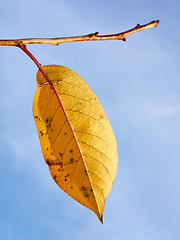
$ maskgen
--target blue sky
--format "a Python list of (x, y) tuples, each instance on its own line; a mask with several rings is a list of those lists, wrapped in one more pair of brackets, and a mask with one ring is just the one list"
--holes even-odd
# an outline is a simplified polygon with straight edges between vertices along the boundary
[(180, 240), (180, 234), (180, 125), (180, 83), (179, 78), (180, 72), (179, 63), (180, 13), (179, 15), (180, 4), (178, 0), (142, 1), (105, 1), (76, 1), (68, 0), (64, 1), (52, 0), (12, 1), (0, 0), (0, 39), (36, 37), (55, 37), (81, 35), (98, 31), (102, 34), (118, 33), (133, 27), (138, 23), (144, 24), (154, 20), (160, 19), (161, 23), (157, 28), (146, 30), (127, 37), (127, 42), (117, 41), (73, 43), (62, 44), (58, 46), (42, 45), (30, 45), (29, 49), (43, 65), (50, 64), (58, 64), (66, 66), (78, 73), (91, 87), (100, 99), (113, 127), (117, 139), (119, 155), (118, 173), (111, 193), (106, 201), (103, 226), (99, 221), (94, 213), (79, 204), (65, 194), (54, 182), (43, 159), (36, 129), (32, 114), (32, 102), (37, 87), (35, 78), (37, 69), (30, 59), (19, 49), (15, 47), (0, 47), (0, 70), (1, 76), (0, 99), (0, 154), (1, 158), (0, 177), (1, 184), (0, 205), (0, 240), (30, 240), (78, 239), (131, 240)]

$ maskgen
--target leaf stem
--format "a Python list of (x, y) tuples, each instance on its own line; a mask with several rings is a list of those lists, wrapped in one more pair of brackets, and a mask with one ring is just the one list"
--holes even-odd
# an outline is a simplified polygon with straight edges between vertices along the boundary
[(26, 45), (22, 44), (20, 44), (19, 47), (30, 57), (37, 66), (48, 82), (52, 87), (53, 85), (51, 81), (48, 77), (44, 70), (43, 69), (40, 63), (39, 62), (29, 50), (28, 50)]
[[(20, 47), (33, 61), (37, 66), (38, 68), (41, 72), (47, 81), (50, 85), (54, 92), (60, 104), (65, 115), (68, 122), (69, 122), (69, 119), (66, 112), (64, 107), (62, 103), (58, 93), (57, 90), (52, 82), (49, 78), (48, 75), (47, 75), (39, 62), (27, 48), (27, 46), (21, 43), (18, 47)], [(75, 136), (73, 130), (71, 126), (71, 123), (70, 125), (71, 129), (74, 136)], [(76, 140), (76, 137), (75, 138)]]
[(105, 35), (99, 35), (99, 32), (97, 32), (82, 36), (67, 37), (59, 38), (34, 38), (24, 39), (4, 40), (0, 40), (0, 45), (3, 46), (17, 46), (29, 44), (47, 44), (58, 45), (61, 43), (71, 42), (86, 41), (93, 41), (112, 40), (121, 40), (126, 41), (126, 39), (125, 37), (131, 34), (150, 28), (154, 27), (158, 27), (156, 26), (161, 22), (158, 20), (156, 20), (144, 25), (140, 25), (138, 24), (133, 28), (129, 30), (117, 34)]

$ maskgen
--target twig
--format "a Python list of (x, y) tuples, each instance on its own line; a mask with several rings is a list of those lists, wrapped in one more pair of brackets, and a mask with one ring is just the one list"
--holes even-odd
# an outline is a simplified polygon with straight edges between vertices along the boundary
[(99, 35), (99, 32), (98, 32), (83, 36), (68, 37), (60, 38), (34, 38), (24, 39), (4, 40), (0, 40), (0, 45), (3, 46), (16, 46), (21, 47), (22, 45), (31, 44), (48, 44), (57, 45), (61, 43), (69, 42), (88, 41), (92, 41), (111, 40), (121, 40), (126, 41), (126, 39), (125, 37), (129, 35), (149, 28), (156, 27), (160, 22), (161, 21), (157, 20), (144, 25), (141, 25), (137, 24), (137, 26), (127, 31), (121, 33), (109, 35)]

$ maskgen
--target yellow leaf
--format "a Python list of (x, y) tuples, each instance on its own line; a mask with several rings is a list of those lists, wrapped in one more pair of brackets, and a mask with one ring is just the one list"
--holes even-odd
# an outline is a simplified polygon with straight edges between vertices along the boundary
[(109, 121), (98, 99), (94, 93), (84, 80), (77, 74), (66, 67), (57, 65), (46, 65), (43, 69), (52, 83), (56, 90), (53, 89), (39, 70), (37, 74), (37, 80), (38, 88), (35, 95), (33, 105), (33, 113), (39, 136), (43, 155), (45, 160), (48, 165), (51, 174), (54, 180), (58, 185), (62, 189), (73, 198), (96, 213), (101, 222), (104, 208), (105, 200), (108, 196), (113, 184), (117, 170), (118, 157), (117, 152), (117, 145), (115, 137)]

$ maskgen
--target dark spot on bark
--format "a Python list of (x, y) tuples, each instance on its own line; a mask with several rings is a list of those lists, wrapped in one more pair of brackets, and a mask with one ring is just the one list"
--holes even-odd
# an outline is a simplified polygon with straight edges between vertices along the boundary
[(74, 160), (74, 158), (72, 158), (71, 157), (70, 162), (73, 162)]
[(65, 132), (64, 135), (67, 135), (67, 132)]
[(71, 150), (68, 152), (73, 153), (73, 149), (69, 149)]

